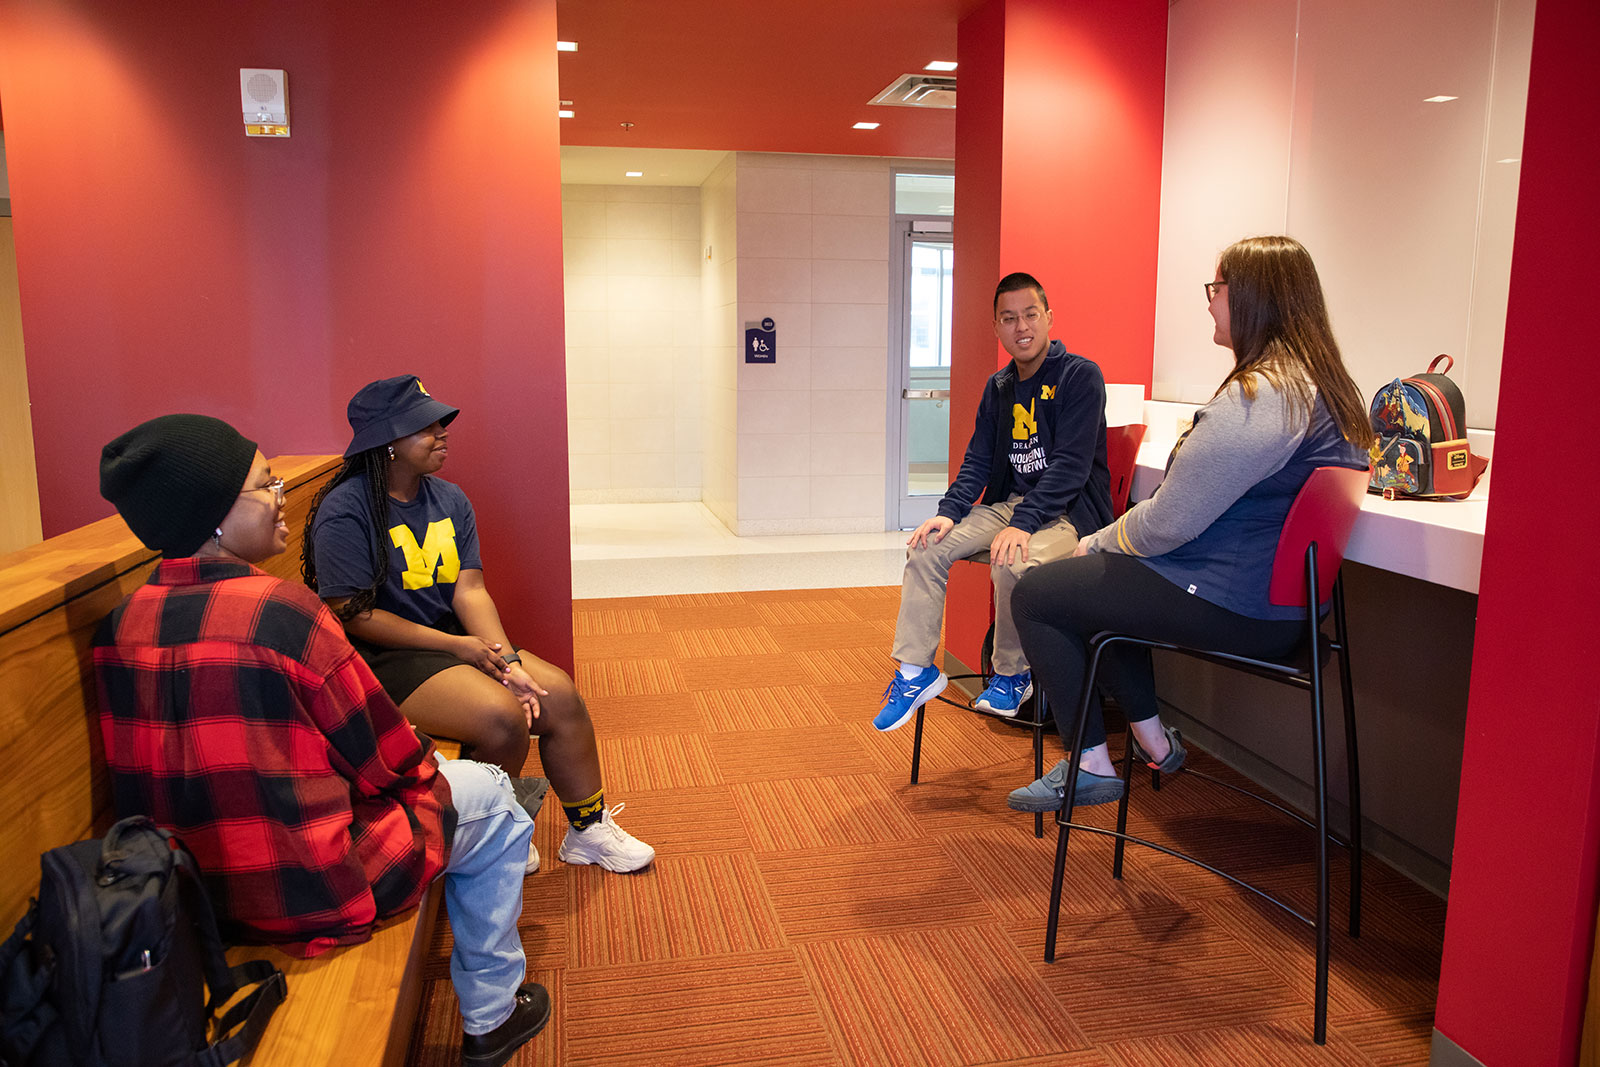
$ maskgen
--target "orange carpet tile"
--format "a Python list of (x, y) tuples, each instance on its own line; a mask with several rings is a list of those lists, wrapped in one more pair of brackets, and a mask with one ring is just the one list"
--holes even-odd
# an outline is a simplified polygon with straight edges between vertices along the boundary
[[(912, 728), (879, 735), (869, 724), (892, 666), (887, 654), (900, 591), (890, 588), (780, 591), (579, 601), (574, 606), (577, 674), (600, 738), (608, 804), (627, 801), (619, 822), (659, 850), (654, 868), (631, 876), (563, 865), (555, 856), (565, 827), (553, 797), (535, 829), (545, 867), (527, 880), (521, 929), (531, 975), (552, 991), (552, 1023), (511, 1062), (526, 1065), (741, 1065), (1129, 1067), (1271, 1064), (1405, 1065), (1427, 1063), (1445, 905), (1377, 861), (1369, 862), (1361, 939), (1334, 933), (1328, 1046), (1311, 1044), (1313, 958), (1310, 931), (1211, 875), (1147, 850), (1130, 850), (1124, 880), (1109, 878), (1110, 841), (1075, 838), (1067, 869), (1058, 962), (1041, 962), (1054, 830), (1035, 840), (1031, 818), (1006, 809), (1005, 792), (1032, 777), (1029, 733), (940, 703), (930, 706), (920, 785), (908, 785)], [(1134, 831), (1201, 853), (1310, 905), (1312, 834), (1209, 783), (1179, 776), (1134, 796)], [(440, 922), (409, 1062), (416, 1067), (457, 1063), (460, 1022), (448, 974), (449, 926)], [(1344, 857), (1337, 858), (1333, 914), (1344, 908)], [(1233, 772), (1192, 749), (1194, 763), (1219, 776)]]

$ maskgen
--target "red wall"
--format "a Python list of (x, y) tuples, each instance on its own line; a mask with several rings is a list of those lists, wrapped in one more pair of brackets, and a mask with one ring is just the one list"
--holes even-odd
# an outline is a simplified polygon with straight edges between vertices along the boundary
[[(0, 78), (43, 522), (47, 537), (109, 513), (96, 488), (97, 450), (116, 433), (154, 414), (190, 409), (229, 419), (271, 454), (341, 452), (349, 438), (344, 402), (366, 380), (411, 371), (438, 397), (462, 408), (447, 476), (465, 485), (478, 510), (488, 579), (514, 636), (555, 662), (571, 665), (570, 580), (554, 0), (483, 0), (462, 11), (422, 0), (393, 0), (385, 5), (292, 3), (263, 6), (170, 0), (153, 19), (148, 5), (76, 2), (0, 6)], [(245, 138), (236, 70), (249, 65), (287, 69), (293, 134), (287, 141)]]
[[(990, 0), (962, 21), (957, 32), (962, 94), (956, 120), (956, 243), (951, 424), (951, 469), (965, 452), (984, 379), (1005, 361), (992, 330), (992, 289), (1002, 275), (1019, 270), (1034, 274), (1046, 288), (1054, 314), (1053, 337), (1099, 363), (1108, 381), (1150, 384), (1152, 372), (1157, 241), (1168, 5), (1162, 0), (1083, 0), (1069, 5), (1050, 0)], [(947, 603), (947, 649), (973, 667), (988, 619), (988, 576), (964, 566), (953, 573)]]
[(1552, 397), (1594, 395), (1596, 377), (1592, 339), (1600, 334), (1594, 255), (1600, 244), (1600, 205), (1588, 194), (1600, 169), (1600, 97), (1595, 94), (1592, 47), (1600, 38), (1600, 11), (1591, 0), (1538, 0), (1499, 402), (1444, 953), (1435, 1026), (1462, 1049), (1490, 1066), (1575, 1064), (1595, 926), (1600, 839), (1600, 690), (1588, 669), (1594, 665), (1600, 581), (1593, 564), (1600, 503), (1589, 485), (1552, 480), (1557, 457), (1588, 457), (1594, 448), (1585, 405), (1565, 412)]

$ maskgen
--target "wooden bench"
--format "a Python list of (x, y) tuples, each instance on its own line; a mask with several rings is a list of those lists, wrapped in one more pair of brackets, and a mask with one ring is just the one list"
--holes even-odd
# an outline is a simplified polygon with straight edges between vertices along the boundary
[[(11, 771), (0, 795), (0, 853), (15, 858), (0, 873), (0, 937), (9, 932), (37, 890), (40, 869), (32, 858), (52, 847), (102, 833), (115, 821), (96, 707), (90, 643), (98, 623), (154, 570), (158, 556), (139, 543), (119, 517), (111, 517), (0, 558), (0, 736), (6, 740)], [(383, 923), (368, 943), (339, 948), (309, 960), (292, 958), (270, 947), (248, 946), (231, 949), (228, 959), (269, 958), (286, 973), (289, 993), (248, 1062), (256, 1067), (334, 1063), (349, 1067), (402, 1065), (406, 1057), (422, 989), (422, 968), (440, 899), (436, 881), (417, 909)], [(278, 577), (298, 582), (301, 532), (313, 496), (339, 466), (337, 456), (283, 456), (271, 465), (285, 480), (289, 550), (261, 566)]]

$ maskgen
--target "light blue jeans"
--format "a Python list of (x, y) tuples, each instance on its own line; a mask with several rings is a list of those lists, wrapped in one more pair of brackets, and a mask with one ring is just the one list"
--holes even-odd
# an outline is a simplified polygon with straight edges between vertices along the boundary
[(516, 989), (526, 980), (526, 961), (517, 927), (522, 910), (524, 873), (534, 822), (514, 798), (508, 777), (501, 768), (468, 760), (439, 759), (440, 770), (449, 784), (458, 820), (443, 882), (454, 943), (449, 970), (459, 1000), (464, 1033), (481, 1036), (505, 1022), (514, 1010)]

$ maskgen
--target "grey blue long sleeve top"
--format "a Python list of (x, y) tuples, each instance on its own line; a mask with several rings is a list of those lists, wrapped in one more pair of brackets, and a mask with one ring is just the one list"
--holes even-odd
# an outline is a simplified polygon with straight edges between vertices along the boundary
[(1315, 394), (1309, 422), (1295, 411), (1289, 395), (1258, 375), (1255, 399), (1251, 400), (1235, 382), (1198, 410), (1191, 429), (1180, 438), (1169, 459), (1165, 479), (1153, 497), (1130, 508), (1119, 520), (1085, 540), (1086, 551), (1130, 554), (1192, 594), (1241, 615), (1258, 619), (1295, 619), (1302, 609), (1271, 604), (1267, 596), (1273, 559), (1289, 507), (1314, 468), (1324, 466), (1366, 467), (1367, 454), (1344, 439), (1319, 395)]

